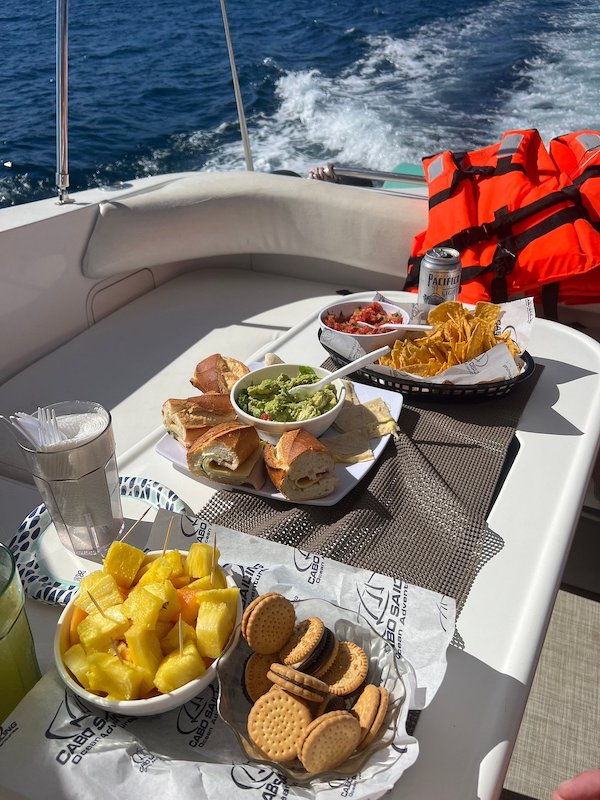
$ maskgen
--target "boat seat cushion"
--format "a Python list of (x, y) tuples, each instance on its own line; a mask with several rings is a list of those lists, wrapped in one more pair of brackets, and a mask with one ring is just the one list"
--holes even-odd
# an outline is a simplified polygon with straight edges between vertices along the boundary
[[(232, 268), (228, 269), (203, 269), (178, 276), (116, 311), (33, 364), (0, 386), (0, 413), (8, 415), (20, 410), (31, 412), (38, 406), (69, 399), (89, 399), (98, 401), (111, 411), (120, 410), (113, 418), (118, 454), (123, 452), (161, 425), (161, 403), (169, 397), (187, 397), (198, 393), (189, 382), (197, 362), (211, 353), (220, 352), (244, 360), (313, 312), (330, 302), (338, 286), (325, 283)], [(20, 451), (7, 427), (0, 424), (0, 474), (22, 481), (30, 481)]]
[(354, 267), (354, 273), (364, 270), (364, 281), (357, 281), (365, 288), (372, 286), (373, 271), (393, 277), (395, 288), (402, 289), (406, 275), (406, 267), (413, 235), (427, 225), (427, 200), (377, 190), (312, 181), (281, 175), (249, 172), (188, 174), (101, 204), (82, 262), (83, 275), (95, 278), (104, 278), (138, 269), (233, 254), (277, 254), (305, 257), (303, 277), (320, 280), (323, 260)]

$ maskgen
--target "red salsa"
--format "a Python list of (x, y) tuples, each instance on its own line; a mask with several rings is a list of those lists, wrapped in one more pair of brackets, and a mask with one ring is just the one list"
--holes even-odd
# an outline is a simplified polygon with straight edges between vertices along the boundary
[(373, 329), (356, 325), (359, 320), (380, 327), (388, 323), (403, 324), (404, 320), (400, 312), (388, 314), (379, 303), (375, 302), (367, 306), (362, 307), (358, 306), (350, 316), (331, 314), (324, 316), (324, 324), (333, 329), (347, 333), (360, 334), (376, 334), (381, 332), (375, 328)]

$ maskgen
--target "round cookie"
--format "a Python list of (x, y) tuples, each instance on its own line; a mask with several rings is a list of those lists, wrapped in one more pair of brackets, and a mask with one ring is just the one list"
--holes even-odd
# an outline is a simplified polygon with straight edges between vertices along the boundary
[(254, 703), (273, 686), (272, 682), (268, 679), (267, 674), (273, 661), (273, 656), (254, 653), (252, 653), (246, 661), (244, 668), (243, 688), (246, 695), (250, 702)]
[(335, 659), (339, 644), (337, 638), (330, 629), (325, 627), (321, 639), (313, 652), (303, 663), (301, 667), (303, 671), (316, 677), (321, 677), (329, 668)]
[(347, 711), (332, 711), (317, 718), (308, 726), (298, 748), (298, 757), (308, 773), (317, 773), (332, 769), (343, 763), (355, 750), (360, 739), (360, 725), (357, 718)]
[(373, 742), (383, 723), (389, 706), (389, 691), (384, 687), (378, 687), (380, 695), (378, 708), (374, 719), (370, 728), (360, 743), (357, 749), (361, 750), (365, 748)]
[(364, 650), (353, 642), (340, 642), (335, 660), (327, 671), (320, 678), (328, 684), (330, 693), (337, 695), (346, 695), (350, 694), (360, 687), (368, 674), (368, 659)]
[(290, 693), (309, 701), (320, 702), (325, 698), (328, 693), (328, 686), (322, 681), (293, 668), (277, 663), (273, 663), (267, 673), (267, 677), (273, 684)]
[(301, 621), (296, 625), (289, 639), (281, 646), (279, 654), (279, 661), (286, 666), (300, 666), (314, 652), (322, 638), (325, 630), (324, 622), (316, 617), (312, 617)]
[(362, 742), (369, 732), (375, 720), (380, 704), (380, 688), (372, 684), (368, 684), (364, 688), (357, 701), (351, 709), (351, 713), (355, 715), (359, 721), (361, 730), (360, 742)]
[(294, 629), (295, 621), (295, 611), (292, 603), (280, 594), (276, 593), (267, 593), (256, 598), (246, 609), (242, 618), (242, 634), (249, 646), (254, 652), (265, 655), (277, 653), (282, 646), (288, 641)]
[(258, 699), (250, 711), (247, 723), (249, 736), (252, 741), (268, 759), (278, 762), (291, 762), (297, 757), (298, 747), (312, 718), (311, 714), (306, 704), (296, 697), (280, 690), (272, 689)]

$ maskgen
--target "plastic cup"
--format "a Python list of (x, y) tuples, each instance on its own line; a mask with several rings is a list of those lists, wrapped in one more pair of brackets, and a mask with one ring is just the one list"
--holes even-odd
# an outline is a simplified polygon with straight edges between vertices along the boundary
[(105, 555), (110, 545), (119, 535), (123, 527), (123, 519), (119, 481), (110, 413), (97, 403), (84, 401), (65, 401), (47, 407), (55, 411), (59, 428), (68, 438), (49, 449), (36, 449), (20, 444), (29, 468), (63, 545), (79, 556)]
[(31, 632), (24, 605), (24, 593), (13, 555), (4, 545), (0, 544), (0, 725), (41, 677)]

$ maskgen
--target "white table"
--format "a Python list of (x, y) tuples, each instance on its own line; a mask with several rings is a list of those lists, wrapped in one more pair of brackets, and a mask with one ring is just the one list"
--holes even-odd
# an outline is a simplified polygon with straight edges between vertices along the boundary
[[(450, 647), (447, 675), (440, 691), (419, 719), (416, 735), (420, 743), (420, 757), (395, 788), (393, 796), (429, 800), (434, 797), (461, 800), (469, 797), (494, 798), (500, 794), (565, 562), (600, 439), (600, 344), (575, 330), (544, 320), (536, 320), (528, 352), (545, 367), (519, 422), (517, 436), (520, 448), (489, 517), (490, 527), (504, 539), (504, 548), (480, 571), (457, 624), (466, 644), (464, 652)], [(196, 511), (201, 508), (214, 491), (176, 470), (153, 450), (163, 431), (157, 430), (120, 457), (120, 474), (147, 476), (170, 487)], [(278, 342), (254, 354), (255, 361), (271, 349), (290, 362), (320, 364), (326, 355), (317, 340), (317, 317), (315, 313), (281, 337)], [(28, 600), (28, 608), (42, 669), (51, 664), (50, 640), (58, 610)], [(125, 400), (114, 412), (124, 424), (135, 425), (136, 408)], [(18, 488), (20, 502), (31, 497), (29, 508), (39, 503), (34, 489)], [(415, 296), (399, 292), (388, 292), (392, 300), (412, 302)], [(354, 296), (370, 301), (372, 292)], [(7, 542), (12, 533), (3, 532), (2, 538)]]

